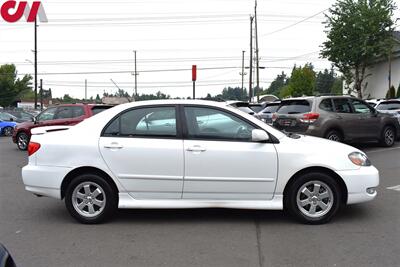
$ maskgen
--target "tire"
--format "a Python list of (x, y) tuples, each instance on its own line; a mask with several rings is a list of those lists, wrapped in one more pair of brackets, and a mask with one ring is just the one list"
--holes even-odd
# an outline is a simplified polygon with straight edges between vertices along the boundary
[(101, 223), (109, 219), (117, 209), (118, 205), (117, 192), (114, 191), (111, 185), (100, 176), (93, 174), (82, 174), (71, 181), (66, 190), (65, 199), (66, 208), (74, 219), (75, 218), (78, 222), (85, 224), (96, 224)]
[(329, 130), (325, 136), (325, 138), (329, 140), (338, 142), (342, 142), (344, 141), (344, 137), (343, 136), (339, 131), (335, 130), (330, 130), (330, 132)]
[[(321, 172), (310, 172), (302, 175), (296, 178), (296, 179), (285, 192), (284, 199), (284, 207), (286, 211), (296, 219), (303, 223), (310, 224), (323, 224), (329, 222), (339, 209), (341, 204), (342, 193), (338, 184), (333, 177)], [(319, 191), (317, 186), (317, 185), (319, 185)]]
[(4, 128), (3, 131), (3, 135), (6, 136), (12, 136), (13, 132), (14, 129), (11, 127), (8, 126)]
[(24, 151), (28, 149), (29, 140), (30, 140), (29, 136), (24, 132), (20, 132), (22, 133), (18, 133), (17, 138), (17, 146), (20, 150)]
[(385, 126), (382, 132), (381, 138), (380, 142), (383, 147), (389, 147), (393, 146), (396, 140), (396, 133), (395, 129), (391, 126)]

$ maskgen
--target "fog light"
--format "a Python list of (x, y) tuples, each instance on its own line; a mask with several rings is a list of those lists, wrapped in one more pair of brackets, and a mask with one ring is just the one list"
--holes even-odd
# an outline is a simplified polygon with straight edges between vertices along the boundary
[(368, 194), (374, 194), (376, 192), (376, 188), (367, 188), (367, 190), (366, 190)]

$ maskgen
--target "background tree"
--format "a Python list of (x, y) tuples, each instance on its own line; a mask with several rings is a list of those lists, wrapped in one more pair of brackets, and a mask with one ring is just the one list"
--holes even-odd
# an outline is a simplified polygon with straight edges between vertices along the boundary
[(397, 90), (396, 98), (400, 98), (400, 83)]
[(21, 79), (17, 77), (17, 73), (15, 65), (11, 64), (12, 65), (8, 64), (0, 66), (0, 106), (6, 107), (10, 106), (18, 100), (24, 94), (31, 91), (31, 81), (32, 77), (30, 75), (26, 75)]
[(317, 93), (324, 94), (332, 93), (332, 88), (335, 81), (335, 74), (333, 68), (331, 70), (325, 69), (323, 72), (319, 71), (316, 77), (316, 83), (315, 90)]
[(227, 87), (229, 88), (224, 88), (222, 92), (221, 98), (225, 100), (230, 100), (247, 101), (249, 98), (248, 94), (246, 89), (241, 90), (243, 89), (241, 87), (237, 87), (233, 88), (231, 87)]
[(316, 81), (316, 76), (313, 65), (311, 63), (307, 63), (304, 67), (294, 67), (289, 81), (288, 85), (282, 88), (280, 96), (282, 98), (290, 96), (294, 97), (305, 96), (310, 96), (314, 94)]
[(323, 43), (321, 55), (331, 61), (343, 74), (347, 84), (353, 83), (352, 90), (356, 92), (361, 99), (362, 96), (362, 84), (367, 75), (366, 70), (367, 66), (376, 60), (381, 57), (387, 56), (392, 47), (393, 43), (392, 35), (393, 27), (392, 15), (396, 7), (392, 0), (338, 0), (329, 10), (329, 14), (326, 15), (326, 25), (327, 41)]
[(283, 87), (285, 87), (288, 83), (289, 80), (287, 76), (283, 71), (280, 75), (279, 73), (276, 78), (272, 82), (267, 90), (264, 92), (262, 93), (274, 95), (279, 97), (281, 91)]

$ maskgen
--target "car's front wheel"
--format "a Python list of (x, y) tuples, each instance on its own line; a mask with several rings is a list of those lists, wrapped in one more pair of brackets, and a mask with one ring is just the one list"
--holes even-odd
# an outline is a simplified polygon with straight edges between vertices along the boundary
[(17, 135), (17, 146), (19, 149), (24, 151), (27, 150), (29, 142), (29, 138), (27, 134), (23, 132), (22, 132)]
[(68, 212), (78, 221), (87, 224), (93, 224), (100, 223), (110, 218), (112, 214), (116, 211), (118, 203), (117, 196), (110, 184), (101, 177), (94, 174), (83, 174), (72, 180), (66, 190), (65, 198), (65, 202)]
[(396, 133), (395, 129), (391, 126), (386, 126), (383, 130), (380, 143), (381, 143), (382, 146), (386, 147), (390, 147), (394, 145), (396, 138)]
[(285, 193), (284, 202), (285, 209), (293, 216), (304, 223), (313, 224), (322, 224), (328, 222), (333, 217), (340, 207), (341, 201), (341, 193), (340, 188), (334, 178), (322, 172), (313, 172), (298, 176)]

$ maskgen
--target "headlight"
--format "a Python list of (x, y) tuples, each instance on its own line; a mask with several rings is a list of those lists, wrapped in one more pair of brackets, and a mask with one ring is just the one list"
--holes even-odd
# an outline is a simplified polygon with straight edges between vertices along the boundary
[(371, 166), (371, 163), (366, 155), (362, 153), (358, 152), (354, 152), (348, 155), (349, 159), (353, 162), (352, 163), (358, 166)]

